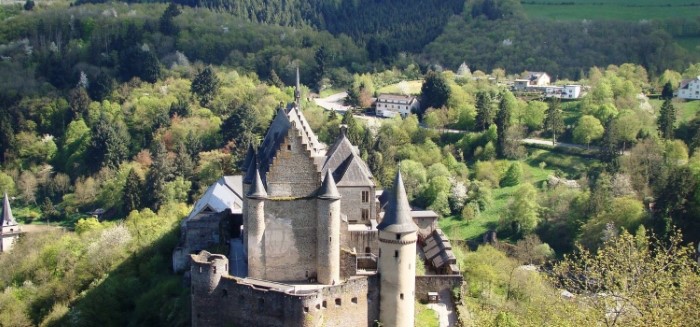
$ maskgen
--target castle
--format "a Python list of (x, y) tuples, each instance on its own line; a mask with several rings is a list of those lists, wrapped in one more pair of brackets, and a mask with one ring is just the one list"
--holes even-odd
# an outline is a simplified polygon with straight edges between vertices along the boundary
[[(319, 141), (300, 110), (298, 72), (294, 103), (278, 111), (257, 151), (250, 147), (242, 166), (243, 176), (225, 176), (212, 185), (196, 204), (192, 212), (181, 224), (181, 243), (173, 254), (173, 268), (177, 271), (189, 270), (192, 300), (192, 326), (373, 326), (380, 322), (384, 326), (414, 326), (414, 300), (425, 296), (429, 290), (448, 289), (458, 286), (462, 281), (447, 240), (443, 236), (438, 247), (435, 240), (437, 214), (424, 211), (411, 211), (400, 172), (396, 176), (393, 189), (385, 192), (376, 189), (371, 172), (343, 131), (330, 148)], [(419, 240), (432, 240), (432, 262), (439, 262), (448, 275), (416, 277), (417, 247)], [(228, 256), (205, 251), (228, 252)]]

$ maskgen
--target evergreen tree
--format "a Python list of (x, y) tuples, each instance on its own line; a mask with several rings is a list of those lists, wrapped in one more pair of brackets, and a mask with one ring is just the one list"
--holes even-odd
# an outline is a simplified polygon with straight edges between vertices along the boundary
[(169, 35), (175, 35), (179, 32), (178, 28), (174, 23), (173, 19), (182, 13), (177, 4), (171, 3), (166, 9), (160, 19), (160, 30), (162, 34)]
[(499, 103), (499, 107), (495, 123), (496, 123), (498, 136), (497, 143), (497, 154), (501, 157), (505, 157), (505, 152), (506, 144), (508, 141), (506, 136), (508, 130), (511, 126), (511, 120), (512, 114), (517, 105), (516, 99), (511, 92), (506, 90), (502, 95)]
[(145, 204), (154, 211), (157, 211), (165, 202), (167, 198), (165, 191), (166, 184), (173, 179), (173, 167), (171, 161), (168, 157), (168, 153), (164, 145), (160, 142), (155, 142), (153, 146), (153, 162), (146, 176), (145, 186), (148, 199)]
[(69, 104), (72, 113), (73, 119), (80, 119), (84, 118), (84, 115), (87, 114), (91, 101), (89, 96), (85, 88), (81, 87), (76, 87), (70, 91), (68, 96)]
[(673, 139), (674, 133), (674, 126), (676, 118), (676, 114), (675, 109), (670, 99), (666, 99), (663, 103), (659, 112), (657, 120), (658, 129), (661, 136), (666, 139)]
[(429, 71), (426, 76), (423, 84), (421, 88), (421, 103), (422, 113), (429, 108), (439, 109), (446, 105), (450, 95), (450, 88), (444, 76), (441, 74), (434, 71)]
[(87, 150), (87, 158), (90, 158), (89, 163), (94, 172), (103, 167), (109, 167), (116, 168), (122, 161), (128, 157), (128, 147), (130, 138), (125, 126), (120, 122), (112, 122), (107, 119), (106, 115), (102, 114), (97, 123), (93, 126), (91, 136), (92, 134), (91, 142)]
[(13, 127), (10, 120), (9, 116), (5, 111), (0, 114), (0, 163), (4, 163), (5, 159), (5, 155), (13, 148), (15, 141), (15, 136)]
[(114, 81), (110, 75), (103, 71), (101, 71), (92, 80), (87, 90), (90, 98), (96, 101), (101, 101), (106, 98), (110, 95), (114, 86)]
[(661, 95), (661, 99), (666, 100), (671, 100), (673, 97), (673, 92), (674, 94), (673, 87), (670, 81), (666, 83), (665, 82)]
[[(232, 113), (223, 123), (221, 129), (224, 145), (233, 140), (237, 155), (244, 155), (247, 149), (249, 144), (255, 144), (256, 138), (257, 119), (253, 109), (247, 104), (242, 105), (242, 106), (230, 109)], [(228, 106), (236, 106), (233, 102)]]
[(493, 106), (492, 108), (490, 93), (483, 91), (479, 91), (476, 96), (476, 109), (477, 113), (476, 118), (475, 125), (478, 131), (483, 131), (489, 128), (489, 126), (493, 123), (494, 117)]
[(123, 194), (123, 206), (124, 214), (128, 215), (131, 211), (135, 210), (139, 210), (141, 207), (141, 203), (142, 183), (141, 179), (132, 167), (130, 170), (125, 183)]
[(522, 180), (523, 174), (523, 170), (520, 162), (516, 161), (510, 165), (503, 178), (500, 182), (500, 186), (504, 187), (513, 186), (520, 184)]
[(320, 46), (317, 50), (314, 56), (317, 65), (316, 72), (316, 81), (319, 85), (319, 90), (320, 92), (320, 87), (323, 79), (326, 73), (326, 66), (328, 54), (327, 55), (327, 50), (324, 46)]
[(270, 80), (271, 84), (281, 89), (284, 89), (285, 85), (283, 81), (280, 78), (274, 69), (272, 69), (270, 73)]
[(175, 175), (183, 177), (185, 180), (189, 180), (193, 177), (194, 173), (195, 164), (192, 159), (186, 148), (185, 143), (179, 142), (176, 149), (176, 155), (177, 159), (175, 162)]
[(346, 135), (352, 144), (359, 145), (362, 141), (364, 136), (364, 132), (362, 126), (358, 124), (350, 110), (347, 110), (344, 115), (341, 123), (347, 125), (347, 131)]
[(31, 11), (33, 10), (35, 6), (35, 2), (32, 0), (27, 0), (24, 5), (23, 7), (25, 11)]
[(210, 102), (214, 99), (218, 92), (220, 87), (220, 81), (213, 70), (211, 66), (208, 66), (196, 76), (191, 85), (191, 91), (199, 101), (200, 105), (204, 107), (208, 106)]
[(617, 129), (614, 125), (616, 121), (612, 120), (607, 123), (602, 141), (600, 156), (602, 160), (611, 164), (612, 170), (616, 170), (617, 159), (620, 154), (619, 148), (620, 140)]
[(191, 158), (195, 159), (198, 157), (199, 153), (203, 148), (203, 146), (201, 140), (196, 136), (192, 130), (190, 130), (187, 135), (185, 140), (185, 144), (187, 151)]
[(552, 98), (549, 102), (549, 106), (546, 113), (545, 122), (545, 130), (551, 133), (552, 137), (553, 143), (556, 143), (556, 136), (564, 131), (564, 122), (560, 105), (560, 100), (556, 98)]
[(189, 111), (189, 104), (185, 98), (183, 97), (178, 97), (177, 101), (173, 102), (170, 107), (169, 111), (169, 115), (171, 118), (175, 116), (176, 115), (180, 117), (184, 117), (188, 115)]

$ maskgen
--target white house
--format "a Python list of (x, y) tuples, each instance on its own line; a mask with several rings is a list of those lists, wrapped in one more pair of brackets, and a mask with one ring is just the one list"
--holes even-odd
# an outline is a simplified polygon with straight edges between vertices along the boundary
[(419, 110), (419, 102), (415, 97), (406, 95), (386, 94), (380, 94), (376, 101), (376, 115), (379, 117), (385, 117), (389, 118), (398, 115), (405, 117), (413, 111)]
[(529, 72), (526, 78), (529, 82), (530, 87), (531, 86), (545, 86), (550, 84), (551, 80), (550, 76), (547, 73), (543, 72)]
[(679, 88), (677, 93), (677, 97), (682, 99), (693, 100), (700, 99), (700, 75), (699, 77), (682, 81)]
[(581, 85), (575, 85), (571, 85), (559, 86), (548, 86), (544, 88), (545, 92), (545, 97), (549, 98), (553, 97), (563, 99), (578, 99), (581, 95)]

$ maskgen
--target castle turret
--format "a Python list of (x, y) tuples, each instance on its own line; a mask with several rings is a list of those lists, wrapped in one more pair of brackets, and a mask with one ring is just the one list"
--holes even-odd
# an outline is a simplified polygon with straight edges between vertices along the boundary
[(384, 326), (407, 327), (414, 326), (415, 277), (416, 257), (417, 228), (410, 215), (410, 209), (400, 171), (396, 175), (393, 190), (390, 191), (388, 205), (381, 223), (377, 226), (379, 233), (379, 243), (380, 253), (378, 265), (381, 291), (380, 302), (380, 321)]
[(317, 279), (319, 283), (324, 284), (332, 285), (340, 281), (340, 198), (341, 198), (330, 170), (327, 170), (325, 177), (318, 193), (318, 203), (317, 208), (318, 212), (317, 223)]
[(9, 198), (6, 192), (3, 199), (2, 214), (2, 225), (0, 231), (0, 252), (5, 252), (10, 251), (13, 246), (15, 242), (19, 237), (20, 231), (19, 226), (14, 217), (10, 205)]
[(254, 278), (264, 278), (265, 274), (264, 239), (265, 226), (264, 209), (264, 204), (267, 197), (267, 193), (261, 179), (259, 171), (254, 160), (249, 169), (254, 173), (253, 181), (247, 194), (247, 217), (246, 221), (247, 239), (248, 276)]
[[(242, 165), (241, 170), (245, 173), (243, 174), (242, 191), (244, 196), (242, 198), (242, 222), (244, 227), (242, 235), (242, 240), (244, 245), (247, 245), (248, 223), (248, 199), (246, 195), (249, 193), (251, 183), (253, 183), (254, 179), (254, 172), (257, 166), (257, 157), (252, 145), (249, 145), (249, 149), (245, 159)], [(244, 246), (244, 253), (248, 254), (247, 253), (247, 248)]]

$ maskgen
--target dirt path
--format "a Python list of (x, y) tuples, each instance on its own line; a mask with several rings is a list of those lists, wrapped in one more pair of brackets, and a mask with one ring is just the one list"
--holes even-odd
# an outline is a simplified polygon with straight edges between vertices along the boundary
[(439, 292), (440, 300), (438, 303), (431, 303), (427, 305), (428, 308), (433, 310), (437, 312), (439, 319), (439, 327), (451, 327), (456, 326), (457, 320), (457, 316), (456, 309), (452, 301), (450, 290), (444, 290)]
[(24, 224), (20, 224), (21, 231), (25, 233), (38, 233), (56, 230), (64, 230), (64, 227), (49, 225), (40, 225), (30, 224), (28, 225)]

